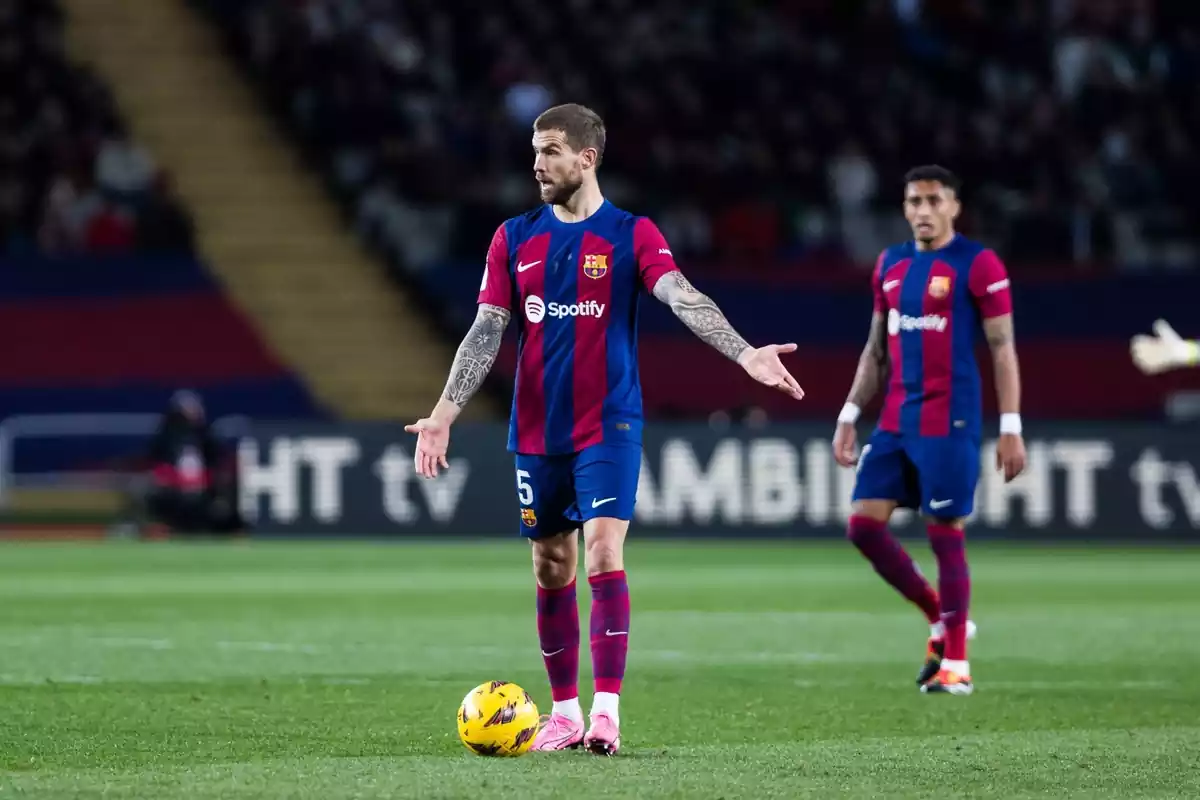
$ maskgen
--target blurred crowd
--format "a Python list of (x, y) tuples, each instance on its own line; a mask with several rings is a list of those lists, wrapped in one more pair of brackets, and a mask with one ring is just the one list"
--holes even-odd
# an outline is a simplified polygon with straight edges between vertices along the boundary
[(54, 253), (106, 253), (190, 250), (192, 225), (149, 154), (128, 135), (105, 85), (91, 72), (71, 62), (65, 54), (63, 13), (56, 0), (0, 0), (0, 254), (11, 255), (39, 251)]
[(569, 101), (587, 103), (605, 116), (610, 137), (601, 178), (610, 198), (657, 219), (681, 257), (759, 263), (871, 262), (881, 245), (907, 233), (899, 217), (900, 175), (913, 164), (935, 162), (951, 167), (966, 180), (967, 229), (1001, 247), (1014, 263), (1189, 265), (1196, 256), (1192, 194), (1200, 165), (1200, 36), (1190, 4), (1145, 0), (782, 0), (772, 3), (696, 3), (685, 0), (498, 0), (477, 6), (451, 0), (194, 0), (214, 11), (282, 114), (299, 131), (368, 236), (413, 269), (450, 257), (475, 258), (499, 219), (535, 204), (529, 123), (547, 105)]

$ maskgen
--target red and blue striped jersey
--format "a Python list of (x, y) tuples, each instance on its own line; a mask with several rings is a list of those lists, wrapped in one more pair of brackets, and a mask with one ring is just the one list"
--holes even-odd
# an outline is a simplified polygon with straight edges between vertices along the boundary
[(887, 248), (878, 258), (873, 276), (874, 311), (886, 315), (891, 375), (879, 423), (882, 430), (922, 436), (946, 436), (953, 428), (980, 435), (982, 411), (981, 380), (975, 354), (983, 320), (1012, 313), (1010, 284), (1005, 267), (993, 251), (958, 234), (946, 246), (934, 251), (919, 251), (912, 241)]
[(518, 363), (509, 434), (509, 450), (529, 455), (574, 453), (596, 444), (620, 441), (641, 442), (643, 411), (636, 338), (639, 300), (643, 289), (649, 292), (663, 275), (678, 269), (664, 237), (651, 220), (628, 213), (606, 201), (589, 219), (574, 223), (560, 222), (548, 204), (507, 221), (497, 229), (490, 246), (478, 302), (510, 309), (518, 323)]

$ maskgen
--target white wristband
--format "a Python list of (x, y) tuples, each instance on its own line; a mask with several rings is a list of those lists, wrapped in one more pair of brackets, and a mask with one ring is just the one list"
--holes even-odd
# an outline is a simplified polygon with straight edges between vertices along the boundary
[(857, 405), (848, 401), (839, 414), (837, 420), (839, 424), (852, 424), (856, 423), (861, 413), (861, 408)]
[(1022, 423), (1020, 413), (1009, 412), (1011, 413), (1002, 413), (1000, 416), (999, 428), (1001, 434), (1007, 434), (1020, 435), (1022, 432)]

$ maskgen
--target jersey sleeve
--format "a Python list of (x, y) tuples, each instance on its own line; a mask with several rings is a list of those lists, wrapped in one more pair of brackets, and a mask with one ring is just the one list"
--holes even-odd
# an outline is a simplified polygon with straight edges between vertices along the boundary
[(652, 293), (659, 279), (671, 272), (679, 270), (672, 253), (661, 231), (649, 218), (639, 218), (635, 224), (633, 238), (633, 247), (641, 280), (648, 291)]
[(508, 260), (508, 247), (506, 225), (501, 225), (496, 231), (487, 252), (484, 272), (478, 297), (478, 304), (486, 304), (512, 310), (513, 289)]
[(968, 287), (979, 308), (983, 318), (988, 319), (1012, 313), (1012, 303), (1009, 278), (1005, 266), (993, 250), (987, 249), (979, 253), (972, 263), (968, 278)]
[(886, 298), (882, 288), (882, 272), (886, 251), (882, 251), (878, 257), (872, 273), (872, 289), (874, 301), (874, 305), (873, 309), (874, 313), (886, 313), (887, 309)]

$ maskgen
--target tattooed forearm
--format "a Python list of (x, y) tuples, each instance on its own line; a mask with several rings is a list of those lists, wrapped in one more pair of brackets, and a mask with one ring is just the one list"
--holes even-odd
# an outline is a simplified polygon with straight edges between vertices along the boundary
[(993, 356), (994, 381), (996, 385), (998, 408), (1001, 413), (1017, 413), (1020, 409), (1021, 382), (1019, 365), (1016, 352), (1013, 322), (1011, 314), (984, 320), (984, 332)]
[(872, 317), (870, 330), (867, 343), (860, 357), (855, 377), (847, 400), (861, 407), (871, 401), (880, 388), (888, 373), (887, 325), (886, 316), (877, 312)]
[(656, 298), (670, 307), (674, 313), (693, 333), (730, 359), (735, 360), (751, 346), (733, 328), (713, 300), (699, 291), (677, 270), (665, 275), (657, 281), (653, 293)]
[(510, 313), (507, 309), (486, 304), (480, 306), (473, 324), (457, 351), (443, 394), (444, 398), (461, 409), (482, 385), (497, 357), (500, 347), (503, 333), (510, 319)]

